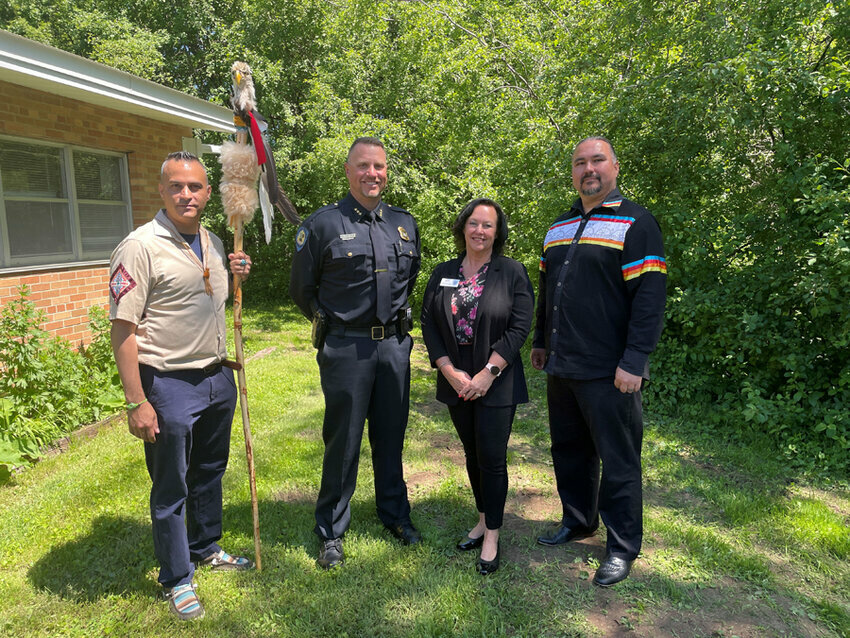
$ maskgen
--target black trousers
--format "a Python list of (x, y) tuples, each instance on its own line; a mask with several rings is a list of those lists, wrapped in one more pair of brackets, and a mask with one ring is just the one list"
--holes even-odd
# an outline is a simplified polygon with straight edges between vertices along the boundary
[[(642, 539), (642, 507), (641, 448), (643, 431), (641, 393), (623, 394), (613, 385), (613, 377), (593, 380), (572, 380), (548, 375), (547, 392), (552, 452), (557, 488), (563, 507), (563, 525), (596, 529), (600, 515), (608, 531), (607, 550), (612, 554), (632, 561), (640, 551)], [(600, 460), (603, 468), (600, 481)]]
[[(507, 448), (517, 405), (487, 407), (479, 400), (463, 401), (448, 407), (453, 423), (464, 448), (467, 472), (478, 512), (484, 512), (486, 528), (497, 529), (502, 526), (505, 505), (508, 489), (508, 477), (506, 464)], [(472, 370), (472, 346), (460, 346), (461, 360), (457, 367), (472, 375), (476, 372)]]
[(159, 582), (166, 587), (192, 582), (194, 571), (193, 561), (199, 561), (220, 550), (217, 541), (222, 537), (222, 478), (228, 463), (231, 428), (237, 397), (237, 392), (232, 369), (222, 368), (210, 374), (197, 370), (159, 371), (149, 366), (139, 365), (143, 389), (156, 413), (160, 431), (154, 444), (144, 443), (147, 468), (152, 481), (150, 508), (155, 553), (160, 564)]
[(378, 341), (365, 338), (328, 335), (322, 348), (317, 355), (325, 404), (323, 435), (325, 449), (321, 484), (315, 512), (316, 524), (314, 531), (322, 539), (340, 538), (350, 525), (350, 500), (355, 490), (361, 443), (365, 421), (369, 421), (369, 439), (372, 453), (377, 513), (380, 520), (388, 526), (410, 521), (410, 509), (406, 485), (403, 478), (402, 451), (408, 418), (409, 400), (411, 338), (394, 336)]

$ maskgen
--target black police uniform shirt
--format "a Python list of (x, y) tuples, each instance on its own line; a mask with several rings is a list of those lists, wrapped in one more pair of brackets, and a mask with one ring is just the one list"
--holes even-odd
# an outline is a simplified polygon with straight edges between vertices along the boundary
[(648, 359), (662, 332), (666, 292), (666, 264), (661, 230), (655, 218), (644, 208), (622, 197), (615, 188), (599, 206), (585, 214), (580, 199), (551, 225), (545, 237), (540, 264), (539, 293), (533, 347), (546, 349), (545, 372), (558, 377), (586, 380), (613, 377), (618, 366), (629, 373), (649, 378)]
[[(326, 314), (331, 324), (365, 327), (376, 325), (376, 287), (374, 259), (370, 229), (372, 211), (368, 211), (349, 193), (343, 200), (317, 210), (296, 231), (296, 248), (290, 276), (290, 294), (304, 315), (311, 319), (317, 304)], [(405, 308), (420, 268), (420, 240), (418, 228), (412, 215), (401, 208), (389, 205), (382, 201), (375, 210), (388, 258), (392, 318)]]

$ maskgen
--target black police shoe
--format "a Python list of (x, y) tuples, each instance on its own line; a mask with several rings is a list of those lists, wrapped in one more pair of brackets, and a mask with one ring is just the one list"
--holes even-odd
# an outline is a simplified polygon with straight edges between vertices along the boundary
[(327, 539), (323, 541), (317, 562), (320, 567), (326, 570), (342, 565), (344, 562), (344, 555), (341, 537), (334, 539)]
[(421, 535), (412, 524), (410, 521), (395, 525), (385, 525), (386, 529), (397, 539), (406, 545), (413, 545), (419, 543), (421, 540)]
[(555, 531), (547, 535), (542, 535), (537, 537), (537, 542), (542, 545), (553, 546), (564, 544), (573, 540), (589, 537), (596, 533), (596, 528), (589, 530), (583, 527), (575, 527), (571, 528), (561, 524)]

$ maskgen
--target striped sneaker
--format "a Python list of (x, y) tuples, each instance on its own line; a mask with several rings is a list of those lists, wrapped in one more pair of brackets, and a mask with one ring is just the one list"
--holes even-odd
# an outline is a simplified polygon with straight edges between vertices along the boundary
[(187, 583), (165, 590), (164, 595), (165, 600), (169, 601), (169, 610), (181, 620), (190, 620), (203, 617), (205, 613), (204, 609), (196, 593), (196, 585), (193, 583)]
[(198, 562), (198, 567), (210, 566), (213, 570), (226, 571), (233, 571), (231, 570), (242, 571), (249, 570), (254, 568), (254, 563), (250, 560), (246, 558), (233, 556), (222, 550), (219, 551)]

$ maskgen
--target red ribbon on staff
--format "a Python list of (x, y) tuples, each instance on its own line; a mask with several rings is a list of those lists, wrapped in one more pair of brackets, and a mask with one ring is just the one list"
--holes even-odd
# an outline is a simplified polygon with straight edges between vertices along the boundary
[(252, 112), (247, 112), (250, 120), (250, 128), (252, 140), (256, 155), (257, 155), (258, 165), (263, 165), (266, 161), (266, 155), (261, 131)]

